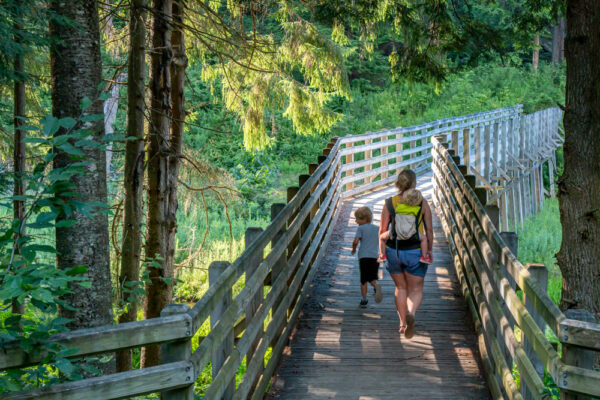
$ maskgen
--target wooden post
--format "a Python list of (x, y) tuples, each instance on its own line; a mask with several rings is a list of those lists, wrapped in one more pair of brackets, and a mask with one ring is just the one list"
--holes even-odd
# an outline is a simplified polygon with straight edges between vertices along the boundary
[[(388, 151), (388, 146), (384, 143), (387, 142), (388, 138), (387, 136), (383, 136), (381, 139), (382, 144), (383, 144), (381, 148), (381, 154), (382, 156), (387, 155)], [(387, 178), (388, 176), (389, 175), (387, 171), (383, 171), (385, 172), (382, 172), (381, 177), (382, 180)], [(386, 159), (381, 162), (381, 167), (386, 167), (388, 164), (388, 160)]]
[[(345, 157), (345, 164), (352, 164), (354, 160), (354, 154), (347, 154)], [(345, 187), (345, 191), (348, 191), (354, 188), (354, 183), (352, 182), (348, 182)], [(355, 169), (351, 168), (345, 172), (345, 176), (348, 177), (353, 175), (354, 174), (354, 170)], [(345, 146), (350, 149), (353, 147), (353, 143), (347, 143)]]
[(484, 155), (483, 176), (489, 183), (491, 174), (491, 144), (490, 146), (491, 140), (491, 129), (490, 125), (486, 125), (484, 129)]
[(477, 173), (482, 173), (481, 164), (481, 126), (476, 126), (474, 132), (474, 148), (475, 146), (474, 153), (475, 153), (474, 158), (473, 167), (479, 172)]
[[(212, 377), (215, 378), (234, 348), (234, 335), (233, 328), (214, 353), (212, 357)], [(228, 289), (224, 294), (211, 313), (210, 318), (211, 330), (221, 318), (222, 315), (232, 302), (232, 290)], [(228, 262), (218, 261), (210, 263), (209, 270), (209, 285), (213, 285), (219, 277), (230, 265)], [(233, 378), (224, 392), (222, 398), (226, 400), (232, 399), (235, 389), (235, 378)]]
[[(311, 210), (310, 215), (310, 220), (312, 220), (317, 213), (320, 206), (319, 202), (316, 202), (316, 203)], [(309, 175), (313, 175), (317, 169), (319, 164), (315, 163), (311, 163), (308, 168), (309, 174)], [(311, 196), (315, 191), (320, 181), (319, 179), (311, 189)]]
[[(498, 166), (499, 164), (499, 143), (500, 145), (499, 138), (499, 122), (494, 122), (492, 126), (491, 137), (491, 157)], [(490, 184), (499, 177), (502, 175), (497, 170), (494, 175), (492, 166), (490, 166)]]
[[(271, 273), (271, 286), (279, 279), (282, 272), (286, 264), (286, 253), (285, 250), (281, 257), (277, 260), (273, 266)], [(271, 221), (275, 219), (285, 206), (285, 204), (281, 203), (275, 203), (271, 205)], [(271, 247), (272, 249), (285, 232), (286, 229), (285, 226), (275, 234), (271, 243)], [(272, 343), (276, 343), (284, 326), (286, 321), (285, 320), (281, 322), (281, 327), (277, 331), (272, 342)], [(282, 291), (275, 302), (272, 309), (275, 310), (285, 295), (285, 291)]]
[(467, 168), (468, 172), (471, 166), (471, 128), (467, 128), (463, 130), (463, 163)]
[[(245, 309), (245, 316), (246, 326), (249, 326), (252, 320), (252, 316), (255, 314), (263, 300), (264, 296), (264, 290), (262, 284), (248, 303)], [(245, 274), (245, 283), (252, 276), (263, 260), (263, 252), (261, 252), (244, 264)], [(248, 227), (245, 232), (245, 248), (247, 249), (260, 235), (263, 231), (263, 229), (259, 227)], [(260, 333), (250, 346), (246, 355), (246, 364), (248, 365), (251, 361), (258, 345)]]
[[(372, 151), (367, 149), (364, 153), (364, 160), (368, 160), (372, 158)], [(363, 185), (369, 184), (372, 180), (372, 177), (369, 176), (364, 178)], [(364, 168), (365, 172), (369, 171), (373, 168), (371, 164), (367, 164)], [(368, 145), (372, 143), (372, 139), (366, 139), (364, 144)]]
[(451, 133), (451, 147), (450, 147), (455, 153), (453, 154), (459, 155), (459, 134), (458, 130), (453, 130)]
[[(545, 292), (547, 291), (548, 271), (544, 264), (532, 264), (530, 263), (525, 266), (540, 288)], [(535, 352), (531, 343), (524, 334), (523, 337), (523, 348), (528, 358), (532, 363), (537, 373), (543, 381), (544, 371), (544, 366)], [(543, 318), (537, 311), (533, 303), (526, 296), (523, 292), (523, 301), (527, 310), (533, 318), (536, 323), (544, 333), (545, 330), (545, 323)], [(534, 396), (526, 385), (522, 384), (521, 387), (521, 393), (524, 400), (536, 399), (539, 396)]]
[[(294, 235), (290, 242), (287, 249), (287, 260), (289, 261), (293, 254), (294, 250), (295, 250), (300, 239), (299, 232)], [(289, 203), (295, 196), (298, 193), (299, 189), (298, 187), (287, 187), (287, 202)], [(289, 228), (297, 214), (297, 212), (290, 217), (287, 224)], [(294, 303), (293, 301), (288, 310), (288, 317), (293, 310)], [(288, 287), (293, 278), (294, 274), (291, 274), (291, 276), (288, 280)], [(288, 267), (295, 271), (296, 267), (291, 265)]]
[[(310, 214), (309, 214), (302, 223), (301, 226), (300, 233), (300, 237), (303, 237), (302, 236), (306, 230), (310, 222), (311, 217)], [(299, 183), (299, 188), (302, 188), (306, 183), (310, 177), (310, 175), (306, 174), (301, 174), (298, 179)], [(302, 204), (300, 208), (301, 209), (303, 208), (305, 203), (308, 201), (308, 197), (300, 204)], [(311, 191), (312, 193), (312, 188)]]
[[(574, 366), (593, 371), (596, 351), (586, 349), (568, 344), (564, 342), (568, 339), (569, 331), (566, 325), (558, 336), (562, 343), (562, 362), (566, 365)], [(569, 309), (564, 312), (566, 318), (587, 322), (594, 323), (596, 322), (593, 314), (583, 309)], [(561, 400), (587, 400), (592, 398), (586, 396), (578, 395), (561, 388)], [(562, 378), (562, 387), (569, 387), (569, 376), (564, 374)]]
[[(188, 338), (178, 341), (166, 343), (161, 346), (161, 362), (164, 364), (173, 362), (189, 360), (191, 353), (191, 317), (189, 323)], [(193, 387), (193, 371), (191, 369), (187, 371), (186, 381), (190, 382), (188, 386), (181, 388), (165, 391), (161, 393), (161, 400), (193, 400), (194, 396)], [(163, 317), (175, 315), (184, 314), (188, 312), (191, 308), (186, 304), (168, 304), (161, 312), (160, 316)]]

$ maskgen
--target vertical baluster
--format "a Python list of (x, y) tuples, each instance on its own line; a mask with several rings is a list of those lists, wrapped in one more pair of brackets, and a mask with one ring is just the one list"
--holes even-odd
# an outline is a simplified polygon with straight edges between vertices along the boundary
[[(364, 155), (364, 159), (369, 161), (372, 157), (372, 150), (365, 150)], [(372, 177), (370, 176), (366, 176), (364, 180), (363, 185), (366, 185), (372, 182)], [(367, 171), (371, 171), (372, 167), (373, 166), (369, 163), (364, 167), (364, 171), (367, 172)], [(370, 139), (366, 139), (364, 144), (368, 145), (372, 144), (372, 140)]]
[[(559, 333), (559, 339), (562, 343), (562, 362), (566, 365), (573, 366), (588, 370), (593, 370), (596, 354), (594, 351), (566, 343), (570, 334), (567, 325)], [(592, 323), (596, 322), (594, 315), (588, 311), (583, 309), (569, 309), (564, 312), (566, 318)], [(565, 373), (562, 378), (562, 386), (568, 389), (561, 389), (561, 400), (590, 400), (591, 397), (576, 394), (568, 391), (570, 377)]]
[[(271, 285), (275, 284), (280, 279), (285, 279), (285, 277), (281, 276), (284, 270), (286, 263), (286, 251), (284, 251), (280, 258), (275, 263), (272, 268), (270, 281)], [(278, 214), (282, 211), (285, 206), (283, 203), (274, 203), (271, 207), (271, 221), (276, 218)], [(286, 226), (284, 225), (274, 236), (271, 242), (271, 248), (273, 248), (285, 232)], [(277, 342), (284, 327), (286, 322), (285, 317), (278, 328), (276, 333), (273, 338), (271, 345), (272, 347)], [(276, 299), (272, 309), (275, 310), (281, 302), (287, 290), (284, 290)]]
[[(535, 280), (540, 289), (547, 292), (548, 272), (544, 264), (527, 264), (525, 267)], [(533, 347), (532, 343), (528, 340), (526, 336), (523, 336), (523, 348), (528, 358), (532, 363), (538, 375), (543, 381), (544, 371), (544, 365), (537, 355)], [(542, 316), (538, 313), (532, 300), (527, 297), (525, 293), (523, 293), (523, 301), (527, 310), (533, 318), (536, 323), (544, 333), (546, 325)], [(521, 393), (524, 400), (529, 400), (539, 398), (533, 394), (526, 385), (521, 385)]]
[[(482, 125), (475, 126), (474, 137), (475, 154), (474, 159), (473, 166), (478, 173), (482, 174), (482, 170), (481, 166), (482, 162), (481, 134), (482, 130)], [(479, 178), (477, 178), (477, 184), (482, 184), (479, 182)]]
[[(179, 341), (166, 343), (161, 346), (161, 360), (162, 364), (180, 361), (189, 361), (191, 354), (191, 331), (190, 331), (187, 338)], [(193, 378), (194, 374), (191, 367), (186, 372), (188, 376), (186, 378), (190, 385), (180, 388), (166, 391), (161, 393), (161, 400), (193, 400), (194, 396), (193, 387)], [(161, 312), (160, 316), (163, 317), (175, 315), (186, 314), (191, 308), (186, 304), (168, 304)], [(191, 316), (187, 326), (191, 330)]]
[(491, 127), (489, 124), (484, 127), (484, 156), (483, 175), (486, 181), (490, 183), (491, 169)]
[[(233, 350), (234, 346), (233, 328), (228, 335), (224, 339), (214, 352), (212, 358), (212, 377), (214, 379)], [(232, 302), (232, 291), (230, 287), (223, 295), (214, 308), (210, 315), (211, 330), (221, 318), (222, 315)], [(215, 261), (209, 265), (209, 285), (213, 285), (229, 266), (229, 262)], [(235, 388), (235, 382), (233, 378), (227, 385), (227, 388), (224, 392), (222, 398), (224, 400), (232, 399)]]
[[(352, 164), (354, 161), (354, 154), (347, 154), (345, 157), (345, 164)], [(345, 190), (346, 191), (352, 190), (354, 187), (354, 183), (349, 181), (346, 185)], [(355, 169), (351, 168), (345, 172), (345, 176), (348, 177), (353, 175), (354, 174), (354, 170)], [(352, 149), (353, 145), (353, 142), (345, 144), (346, 148)]]
[[(258, 309), (264, 298), (264, 288), (261, 284), (257, 291), (249, 301), (245, 308), (245, 314), (246, 326), (249, 326), (253, 319), (253, 317)], [(244, 264), (245, 276), (245, 282), (247, 282), (262, 262), (264, 257), (262, 249), (254, 257), (250, 259)], [(248, 227), (245, 232), (245, 248), (248, 249), (252, 243), (256, 241), (263, 231), (263, 229), (259, 227)], [(246, 366), (250, 363), (254, 356), (254, 354), (258, 345), (261, 333), (258, 333), (257, 337), (250, 346), (246, 354)], [(264, 369), (264, 361), (262, 367), (258, 367), (260, 372)], [(255, 382), (252, 382), (251, 386), (254, 387)]]

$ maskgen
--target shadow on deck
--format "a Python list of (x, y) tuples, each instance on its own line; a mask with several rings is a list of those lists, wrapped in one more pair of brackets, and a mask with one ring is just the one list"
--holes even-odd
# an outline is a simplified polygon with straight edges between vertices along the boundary
[[(400, 399), (490, 399), (489, 393), (480, 366), (480, 361), (476, 349), (476, 338), (466, 304), (462, 297), (446, 240), (439, 221), (434, 210), (434, 263), (429, 269), (425, 283), (423, 303), (417, 315), (416, 334), (412, 340), (408, 340), (398, 334), (398, 320), (393, 301), (394, 284), (386, 270), (382, 283), (384, 298), (380, 304), (375, 303), (370, 289), (369, 304), (366, 309), (360, 309), (359, 275), (357, 257), (350, 254), (352, 241), (357, 226), (351, 218), (352, 211), (365, 204), (374, 211), (374, 223), (378, 224), (384, 199), (394, 194), (396, 189), (391, 187), (344, 202), (328, 248), (328, 254), (319, 265), (311, 293), (306, 302), (289, 346), (285, 350), (267, 399), (334, 399), (353, 400)], [(431, 200), (431, 173), (419, 178), (419, 189)]]

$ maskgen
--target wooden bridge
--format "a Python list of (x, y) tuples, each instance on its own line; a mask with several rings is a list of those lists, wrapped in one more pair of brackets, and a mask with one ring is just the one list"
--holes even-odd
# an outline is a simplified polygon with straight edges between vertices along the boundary
[[(562, 399), (600, 398), (600, 372), (593, 369), (594, 357), (600, 349), (600, 327), (584, 312), (562, 313), (546, 294), (547, 272), (543, 265), (521, 265), (516, 257), (516, 227), (541, 207), (545, 195), (553, 195), (554, 154), (562, 139), (558, 133), (561, 112), (554, 108), (523, 116), (520, 105), (416, 126), (333, 139), (307, 174), (299, 176), (299, 186), (288, 188), (288, 204), (273, 204), (271, 224), (264, 230), (252, 228), (246, 232), (246, 250), (234, 263), (218, 262), (210, 265), (208, 290), (195, 306), (169, 305), (157, 319), (69, 332), (51, 337), (53, 342), (72, 350), (73, 358), (162, 343), (162, 365), (55, 385), (31, 391), (7, 394), (3, 398), (101, 399), (130, 397), (160, 392), (163, 399), (194, 399), (194, 383), (203, 372), (212, 374), (212, 381), (200, 394), (207, 399), (389, 399), (408, 398), (481, 399), (549, 399), (547, 386), (558, 388)], [(424, 302), (417, 316), (417, 334), (410, 342), (398, 334), (392, 284), (388, 276), (383, 279), (384, 301), (359, 310), (357, 269), (349, 248), (354, 229), (349, 213), (359, 205), (370, 204), (379, 214), (383, 200), (394, 192), (391, 187), (397, 173), (407, 167), (420, 173), (419, 183), (433, 205), (435, 220), (434, 265), (429, 268), (424, 291)], [(0, 369), (24, 367), (42, 362), (45, 355), (25, 352), (15, 343), (6, 345), (0, 353)], [(241, 278), (245, 287), (233, 298), (231, 288)], [(544, 170), (551, 176), (547, 194), (543, 182)], [(211, 325), (207, 335), (197, 333), (204, 324)]]

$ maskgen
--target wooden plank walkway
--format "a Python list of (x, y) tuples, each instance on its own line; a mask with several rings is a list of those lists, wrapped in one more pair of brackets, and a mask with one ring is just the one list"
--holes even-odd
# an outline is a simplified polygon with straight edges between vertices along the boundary
[[(448, 246), (438, 218), (434, 210), (434, 265), (430, 266), (426, 278), (423, 303), (417, 314), (415, 336), (411, 341), (401, 337), (397, 330), (399, 323), (393, 300), (394, 285), (386, 270), (382, 283), (384, 298), (380, 304), (375, 303), (369, 287), (369, 305), (365, 310), (358, 307), (360, 299), (358, 261), (350, 254), (352, 241), (357, 226), (351, 216), (352, 210), (367, 204), (374, 212), (377, 225), (385, 197), (395, 194), (395, 189), (391, 187), (344, 202), (330, 242), (328, 254), (323, 260), (315, 277), (311, 293), (306, 302), (290, 344), (286, 349), (268, 395), (267, 399), (331, 399), (350, 400), (403, 399), (489, 399), (490, 397), (480, 365), (473, 328), (468, 309), (461, 295)], [(419, 178), (419, 187), (431, 202), (431, 173)]]

